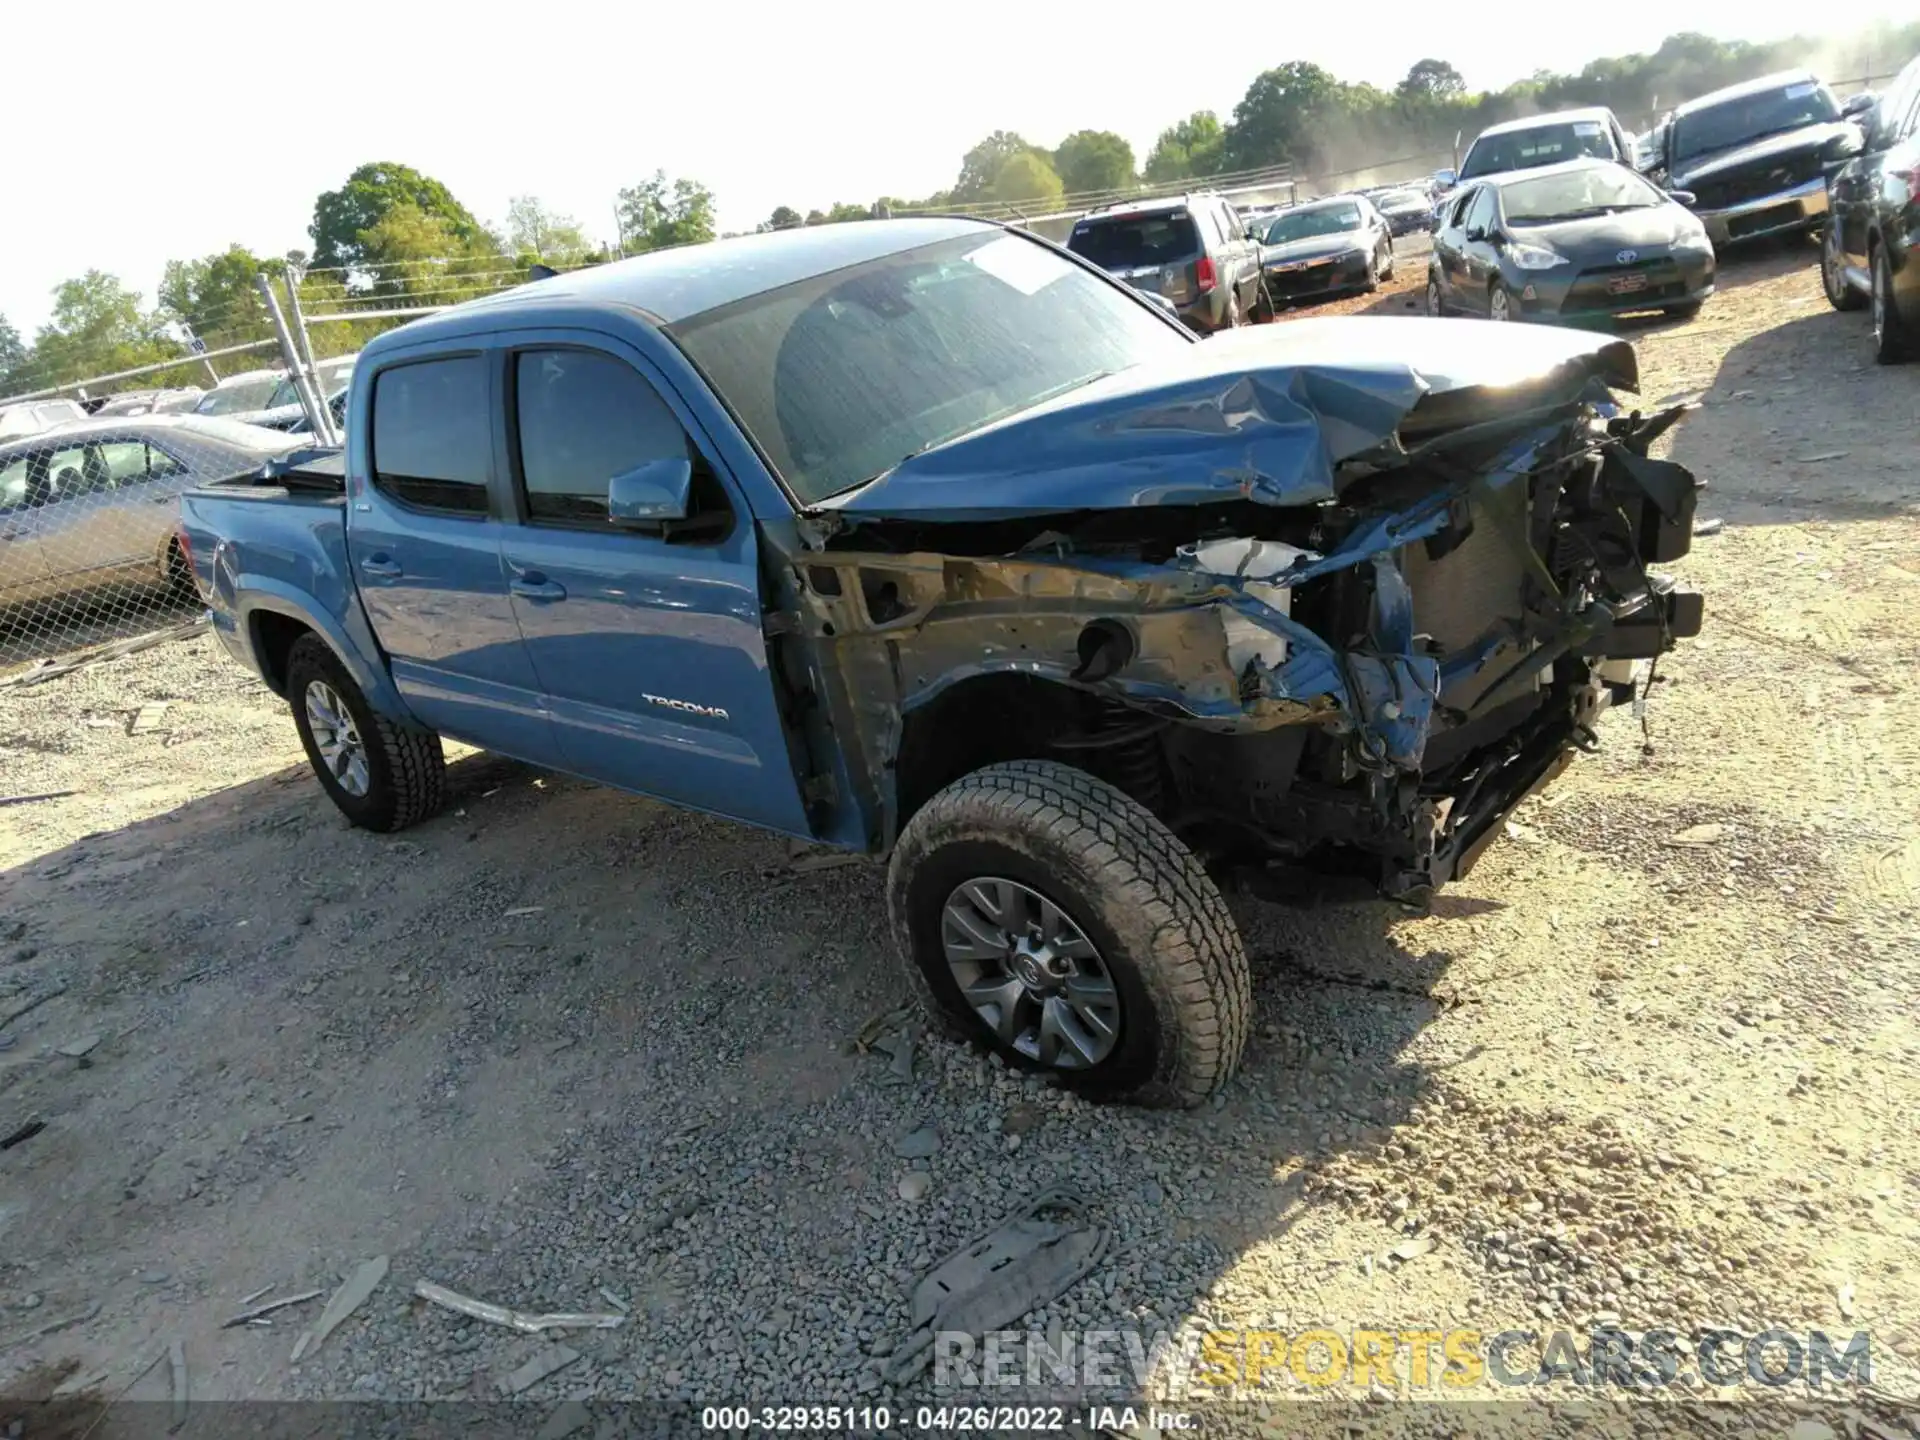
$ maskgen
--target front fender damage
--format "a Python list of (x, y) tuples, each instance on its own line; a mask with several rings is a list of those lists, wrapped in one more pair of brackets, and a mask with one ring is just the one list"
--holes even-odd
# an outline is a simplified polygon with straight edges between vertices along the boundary
[[(1259, 736), (1297, 727), (1327, 736), (1339, 753), (1333, 775), (1375, 812), (1343, 837), (1373, 849), (1412, 848), (1388, 866), (1402, 892), (1437, 883), (1434, 858), (1450, 830), (1485, 829), (1520, 774), (1544, 775), (1583, 729), (1608, 656), (1656, 654), (1698, 627), (1671, 623), (1680, 608), (1646, 564), (1685, 552), (1697, 485), (1682, 467), (1647, 457), (1647, 446), (1680, 412), (1624, 417), (1590, 391), (1517, 416), (1475, 421), (1406, 449), (1376, 450), (1341, 471), (1332, 499), (1317, 505), (1237, 510), (1238, 534), (1198, 510), (1134, 509), (1131, 543), (1059, 516), (1035, 518), (1016, 543), (959, 554), (908, 542), (944, 537), (939, 524), (892, 525), (887, 517), (795, 534), (780, 567), (784, 623), (807, 653), (817, 756), (831, 758), (873, 848), (890, 846), (902, 818), (896, 766), (906, 725), (957, 687), (994, 675), (1042, 681), (1158, 723), (1218, 736)], [(1538, 710), (1550, 676), (1563, 716), (1529, 729), (1481, 733), (1523, 701)], [(1310, 812), (1274, 801), (1263, 824)], [(1439, 732), (1453, 737), (1435, 768), (1429, 747)], [(1448, 603), (1479, 583), (1485, 604)]]

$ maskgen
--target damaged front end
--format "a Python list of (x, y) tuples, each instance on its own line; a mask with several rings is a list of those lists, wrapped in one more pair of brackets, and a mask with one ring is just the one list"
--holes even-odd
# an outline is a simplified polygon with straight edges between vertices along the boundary
[(1622, 414), (1611, 393), (1638, 383), (1630, 347), (1595, 337), (1454, 322), (1366, 320), (1307, 322), (1208, 344), (1174, 375), (1125, 375), (910, 460), (858, 492), (800, 517), (775, 573), (774, 657), (820, 830), (880, 850), (933, 791), (981, 763), (1046, 755), (1084, 766), (1134, 794), (1213, 861), (1365, 864), (1387, 895), (1414, 902), (1467, 869), (1510, 808), (1593, 742), (1593, 720), (1663, 651), (1700, 628), (1701, 600), (1650, 569), (1687, 552), (1698, 485), (1685, 469), (1648, 453), (1681, 410)]

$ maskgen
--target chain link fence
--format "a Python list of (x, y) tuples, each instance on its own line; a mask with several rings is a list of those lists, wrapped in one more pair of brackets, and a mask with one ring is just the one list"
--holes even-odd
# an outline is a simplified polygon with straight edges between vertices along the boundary
[(525, 266), (468, 258), (409, 262), (349, 273), (314, 271), (261, 280), (189, 329), (126, 347), (167, 353), (103, 374), (69, 374), (55, 362), (11, 378), (14, 394), (0, 398), (0, 677), (38, 660), (177, 625), (196, 616), (201, 605), (176, 537), (181, 492), (253, 471), (269, 460), (318, 444), (336, 443), (343, 429), (353, 360), (365, 340), (408, 319), (527, 281)]

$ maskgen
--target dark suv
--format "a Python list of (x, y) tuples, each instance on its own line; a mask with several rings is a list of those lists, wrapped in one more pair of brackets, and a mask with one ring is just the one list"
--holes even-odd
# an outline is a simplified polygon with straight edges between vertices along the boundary
[(1653, 178), (1670, 190), (1692, 194), (1692, 206), (1716, 244), (1818, 228), (1827, 212), (1827, 174), (1859, 152), (1864, 138), (1849, 117), (1868, 101), (1851, 101), (1843, 111), (1826, 85), (1809, 71), (1776, 73), (1708, 94), (1677, 107), (1661, 128), (1660, 151)]
[(1228, 202), (1217, 195), (1193, 194), (1148, 201), (1125, 202), (1091, 211), (1077, 221), (1066, 243), (1069, 249), (1137, 289), (1165, 298), (1185, 323), (1202, 334), (1241, 325), (1256, 307), (1261, 279), (1259, 246), (1246, 235), (1246, 226)]
[(1920, 57), (1909, 62), (1886, 92), (1876, 99), (1867, 120), (1864, 152), (1834, 174), (1829, 183), (1829, 215), (1823, 247), (1822, 277), (1827, 297), (1837, 309), (1848, 310), (1871, 305), (1875, 358), (1884, 365), (1920, 357)]

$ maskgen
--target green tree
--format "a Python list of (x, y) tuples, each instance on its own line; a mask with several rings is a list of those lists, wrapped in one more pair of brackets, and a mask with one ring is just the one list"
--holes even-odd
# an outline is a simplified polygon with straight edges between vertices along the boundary
[(499, 288), (504, 259), (492, 237), (482, 229), (469, 238), (444, 216), (405, 202), (390, 207), (359, 239), (360, 261), (372, 277), (371, 292), (380, 297), (451, 305)]
[(951, 193), (953, 203), (968, 204), (993, 200), (1002, 170), (1010, 159), (1023, 154), (1036, 155), (1052, 167), (1046, 152), (1031, 144), (1015, 132), (995, 131), (969, 150), (963, 158), (960, 176)]
[(51, 320), (37, 332), (33, 354), (34, 369), (42, 385), (74, 381), (177, 356), (181, 348), (163, 336), (159, 319), (142, 311), (140, 294), (127, 288), (116, 276), (91, 269), (82, 276), (62, 282), (55, 290)]
[(795, 228), (804, 224), (804, 220), (800, 213), (788, 206), (783, 205), (775, 207), (767, 221), (757, 228), (763, 231), (781, 230)]
[(669, 183), (664, 171), (657, 170), (652, 178), (619, 191), (616, 204), (622, 239), (622, 253), (632, 255), (671, 246), (709, 242), (716, 237), (713, 193), (699, 182), (682, 178)]
[(377, 228), (397, 207), (407, 206), (439, 222), (448, 238), (462, 251), (486, 244), (486, 233), (476, 218), (452, 196), (442, 183), (407, 166), (389, 162), (374, 162), (355, 169), (341, 188), (318, 196), (309, 234), (315, 243), (313, 264), (328, 269), (359, 267), (369, 262), (367, 233)]
[(1464, 95), (1466, 91), (1465, 80), (1450, 63), (1437, 59), (1428, 58), (1416, 61), (1396, 88), (1396, 93), (1402, 100), (1451, 100)]
[(1029, 151), (1009, 156), (994, 178), (987, 199), (1031, 213), (1058, 210), (1063, 204), (1063, 186), (1060, 178), (1042, 155)]
[(1225, 132), (1224, 154), (1228, 168), (1238, 170), (1289, 162), (1302, 169), (1318, 170), (1338, 119), (1343, 87), (1330, 73), (1313, 63), (1294, 61), (1270, 69), (1254, 78)]
[(1110, 192), (1129, 188), (1135, 183), (1135, 163), (1132, 148), (1124, 138), (1110, 131), (1081, 130), (1067, 136), (1053, 153), (1052, 164), (1067, 194), (1080, 195)]
[(274, 333), (254, 278), (263, 272), (276, 275), (284, 270), (284, 262), (264, 261), (236, 243), (225, 251), (190, 261), (168, 260), (157, 295), (162, 313), (169, 319), (187, 325), (197, 337), (214, 341), (238, 341), (264, 338)]
[(1162, 183), (1220, 173), (1225, 133), (1216, 114), (1209, 110), (1201, 110), (1161, 132), (1144, 166), (1144, 178), (1153, 183)]
[(15, 383), (15, 377), (26, 373), (30, 351), (19, 332), (4, 315), (0, 313), (0, 397), (29, 387)]
[(547, 209), (536, 196), (524, 195), (512, 199), (509, 204), (506, 229), (507, 244), (518, 258), (564, 265), (577, 265), (587, 258), (593, 247), (576, 221)]

